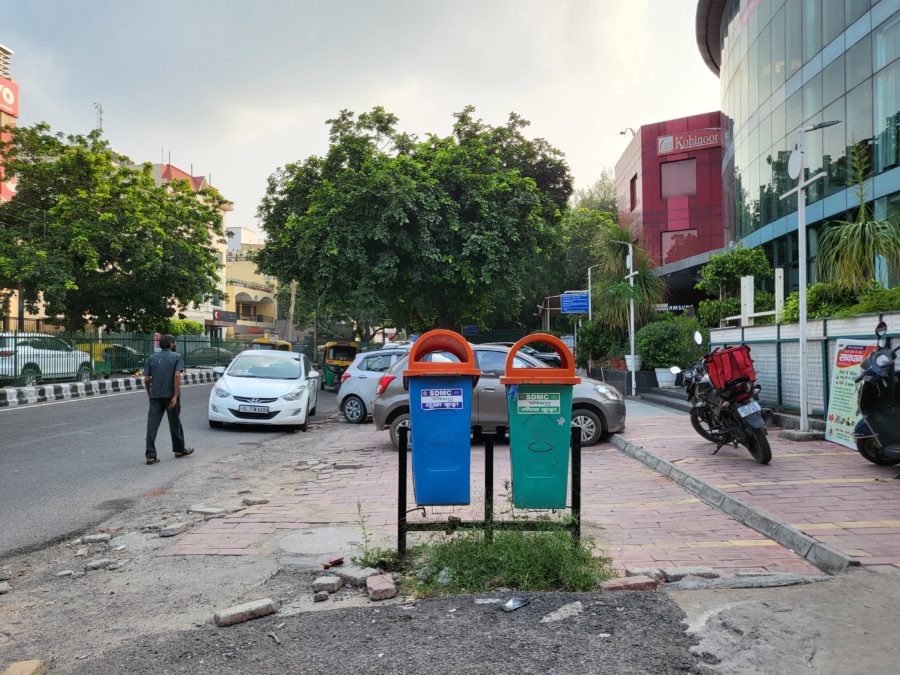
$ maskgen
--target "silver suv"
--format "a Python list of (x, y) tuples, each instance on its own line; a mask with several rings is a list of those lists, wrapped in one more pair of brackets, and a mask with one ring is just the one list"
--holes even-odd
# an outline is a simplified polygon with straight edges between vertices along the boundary
[[(476, 436), (482, 432), (495, 433), (502, 439), (509, 425), (505, 387), (498, 380), (503, 374), (509, 347), (485, 344), (472, 346), (481, 375), (473, 392), (472, 411), (472, 426)], [(573, 425), (581, 428), (582, 445), (586, 446), (595, 444), (606, 434), (624, 430), (626, 413), (624, 398), (616, 389), (604, 383), (583, 377), (581, 383), (573, 387)], [(373, 417), (377, 430), (389, 429), (394, 447), (398, 445), (398, 428), (409, 425), (409, 394), (403, 383), (403, 370), (407, 368), (408, 357), (404, 356), (380, 379), (374, 403)], [(515, 367), (541, 368), (548, 367), (537, 359), (519, 351), (514, 360)], [(435, 352), (427, 356), (432, 360), (457, 361), (456, 357), (446, 352)]]
[(382, 375), (387, 371), (400, 359), (408, 354), (408, 348), (399, 347), (359, 353), (343, 374), (337, 396), (337, 404), (345, 419), (350, 423), (362, 424), (372, 412), (376, 389)]
[(92, 374), (91, 354), (73, 348), (68, 342), (54, 336), (36, 333), (0, 333), (0, 382), (12, 382), (26, 386), (36, 386), (43, 380), (57, 380), (74, 379), (78, 381), (89, 381)]

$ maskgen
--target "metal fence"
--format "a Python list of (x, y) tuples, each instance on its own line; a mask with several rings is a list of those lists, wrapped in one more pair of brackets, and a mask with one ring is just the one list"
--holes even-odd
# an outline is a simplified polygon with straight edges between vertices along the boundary
[[(151, 334), (109, 333), (100, 335), (37, 331), (0, 331), (0, 385), (33, 385), (50, 381), (69, 381), (138, 373), (142, 371), (149, 356), (159, 349), (158, 338)], [(246, 343), (221, 340), (207, 335), (184, 335), (176, 337), (178, 352), (182, 354), (188, 368), (226, 366), (236, 354), (247, 347)]]
[[(715, 329), (710, 331), (710, 349), (745, 344), (750, 347), (758, 382), (762, 387), (759, 399), (768, 405), (782, 409), (800, 411), (799, 388), (801, 374), (799, 366), (799, 324), (776, 325)], [(864, 315), (846, 319), (825, 319), (809, 321), (807, 325), (808, 369), (805, 373), (809, 408), (813, 414), (824, 414), (827, 406), (837, 340), (845, 338), (873, 341), (875, 328), (880, 319), (888, 324), (888, 344), (895, 346), (900, 338), (900, 313)]]

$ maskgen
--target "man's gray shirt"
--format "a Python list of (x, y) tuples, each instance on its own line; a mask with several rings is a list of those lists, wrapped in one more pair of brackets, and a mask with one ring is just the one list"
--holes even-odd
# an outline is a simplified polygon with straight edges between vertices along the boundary
[(152, 355), (148, 360), (145, 370), (145, 375), (151, 377), (150, 398), (158, 398), (171, 399), (174, 395), (174, 377), (176, 371), (183, 372), (185, 368), (183, 358), (177, 351), (163, 350)]

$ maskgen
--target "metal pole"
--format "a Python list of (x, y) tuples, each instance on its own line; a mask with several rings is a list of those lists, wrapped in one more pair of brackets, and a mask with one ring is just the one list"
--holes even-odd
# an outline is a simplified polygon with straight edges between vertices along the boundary
[(399, 455), (398, 479), (398, 557), (402, 559), (406, 556), (406, 518), (407, 474), (407, 455), (408, 433), (409, 429), (405, 427), (398, 428), (399, 438), (398, 457)]
[(581, 516), (581, 429), (573, 426), (571, 433), (572, 471), (571, 504), (573, 519), (574, 517), (573, 530), (573, 537), (577, 542), (580, 538), (581, 528), (580, 524)]
[(493, 461), (494, 439), (493, 435), (488, 434), (484, 436), (484, 443), (485, 463), (484, 467), (485, 479), (485, 500), (484, 509), (485, 531), (485, 542), (491, 542), (493, 537), (493, 527), (494, 523), (493, 510)]
[(799, 275), (798, 279), (799, 287), (799, 368), (800, 431), (809, 431), (807, 397), (807, 383), (806, 379), (808, 365), (807, 342), (807, 269), (806, 210), (807, 187), (804, 183), (804, 177), (803, 173), (805, 161), (804, 144), (804, 130), (801, 126), (798, 132), (797, 140), (800, 162), (798, 201), (798, 239)]
[(636, 396), (635, 339), (635, 314), (633, 293), (634, 283), (634, 274), (633, 265), (634, 261), (633, 254), (633, 245), (630, 241), (628, 244), (629, 256), (629, 283), (632, 290), (630, 301), (630, 309), (629, 324), (631, 361), (632, 396)]
[(588, 271), (588, 284), (589, 306), (589, 312), (588, 310), (589, 318), (589, 323), (592, 319), (592, 281), (591, 277), (592, 271), (592, 267), (589, 266)]

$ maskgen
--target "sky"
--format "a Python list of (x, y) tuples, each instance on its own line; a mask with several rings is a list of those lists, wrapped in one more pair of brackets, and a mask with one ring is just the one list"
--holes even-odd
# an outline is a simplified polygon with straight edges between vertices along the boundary
[(138, 162), (165, 160), (210, 180), (235, 207), (226, 224), (257, 228), (256, 211), (269, 175), (283, 164), (327, 151), (327, 120), (344, 108), (360, 113), (379, 104), (399, 117), (399, 129), (420, 135), (450, 133), (454, 113), (471, 103), (484, 121), (499, 126), (512, 110), (532, 122), (526, 134), (546, 139), (565, 153), (578, 189), (589, 186), (617, 161), (630, 140), (618, 133), (628, 127), (719, 109), (719, 83), (700, 58), (694, 34), (695, 0), (178, 0), (3, 0), (0, 10), (0, 42), (14, 51), (10, 73), (20, 86), (20, 126), (42, 121), (65, 133), (84, 133), (96, 127), (95, 101), (103, 104), (103, 130), (112, 147)]

